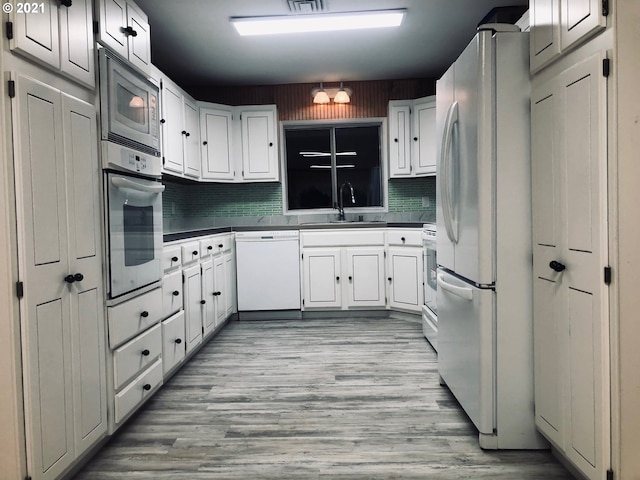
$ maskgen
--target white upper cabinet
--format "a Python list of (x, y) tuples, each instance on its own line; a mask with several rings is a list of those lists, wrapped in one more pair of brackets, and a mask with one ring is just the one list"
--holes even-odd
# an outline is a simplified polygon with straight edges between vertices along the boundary
[(531, 33), (530, 42), (530, 64), (531, 72), (536, 72), (556, 59), (562, 54), (587, 40), (606, 27), (609, 0), (530, 0), (530, 29)]
[(116, 53), (144, 72), (148, 72), (151, 66), (150, 33), (148, 19), (145, 13), (131, 0), (98, 0), (99, 16), (99, 28), (97, 40), (103, 45)]
[(275, 181), (279, 180), (278, 169), (278, 163), (277, 130), (276, 125), (277, 113), (275, 105), (261, 105), (255, 109), (251, 107), (239, 107), (239, 113), (241, 125), (242, 159), (242, 180), (256, 180)]
[(95, 69), (92, 14), (92, 0), (50, 0), (37, 3), (17, 3), (10, 17), (10, 27), (12, 31), (8, 32), (10, 49), (15, 53), (25, 56), (90, 88), (95, 87)]
[(405, 178), (435, 174), (436, 168), (435, 108), (435, 95), (414, 100), (390, 101), (388, 117), (389, 143), (389, 178)]
[(199, 113), (197, 104), (193, 99), (185, 94), (183, 97), (183, 105), (184, 127), (181, 133), (183, 137), (184, 159), (185, 175), (196, 178), (200, 178), (201, 170), (199, 131)]
[(202, 178), (208, 180), (234, 181), (236, 170), (234, 162), (232, 143), (232, 123), (233, 115), (229, 107), (200, 106), (200, 129), (202, 172)]

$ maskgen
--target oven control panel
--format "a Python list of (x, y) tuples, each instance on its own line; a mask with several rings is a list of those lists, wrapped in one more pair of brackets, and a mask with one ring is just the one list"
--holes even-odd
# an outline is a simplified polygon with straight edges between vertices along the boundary
[(162, 172), (161, 158), (107, 141), (102, 141), (102, 148), (103, 168), (132, 172), (152, 177), (160, 177)]

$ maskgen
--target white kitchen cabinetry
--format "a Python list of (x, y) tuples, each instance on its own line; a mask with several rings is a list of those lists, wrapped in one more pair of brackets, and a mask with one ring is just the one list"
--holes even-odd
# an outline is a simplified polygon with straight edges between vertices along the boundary
[(250, 181), (277, 181), (279, 177), (278, 161), (277, 120), (277, 111), (275, 105), (261, 105), (254, 108), (247, 106), (238, 108), (238, 113), (241, 125), (242, 167), (242, 179)]
[(607, 80), (602, 71), (607, 46), (601, 49), (589, 42), (534, 78), (532, 84), (532, 156), (534, 295), (534, 368), (536, 425), (566, 459), (590, 479), (605, 479), (610, 465), (610, 408), (608, 287), (604, 280), (603, 270), (608, 264), (607, 221)]
[(184, 359), (186, 354), (185, 347), (185, 317), (184, 310), (181, 310), (176, 313), (162, 322), (162, 353), (163, 373), (165, 377), (177, 367)]
[(93, 27), (92, 0), (46, 0), (38, 3), (28, 2), (16, 4), (10, 16), (10, 24), (6, 27), (11, 29), (9, 45), (12, 51), (29, 58), (90, 88), (95, 88), (95, 48), (93, 38)]
[(582, 43), (605, 28), (608, 11), (609, 0), (531, 0), (529, 13), (530, 23), (530, 60), (531, 72), (536, 72), (556, 59), (561, 55)]
[(80, 456), (104, 436), (107, 432), (105, 341), (103, 299), (99, 183), (100, 174), (97, 153), (97, 127), (95, 107), (26, 76), (14, 76), (16, 94), (12, 101), (16, 178), (20, 281), (24, 293), (20, 301), (20, 320), (22, 341), (25, 426), (28, 474), (34, 479), (56, 479)]
[(413, 312), (421, 312), (423, 301), (423, 270), (421, 234), (419, 230), (398, 230), (394, 229), (387, 232), (388, 251), (387, 277), (389, 292), (389, 304), (391, 308)]
[(183, 270), (183, 275), (184, 279), (183, 284), (184, 300), (186, 353), (188, 354), (201, 343), (203, 331), (202, 286), (201, 266), (197, 264)]
[(200, 136), (201, 144), (202, 180), (233, 181), (236, 175), (236, 166), (234, 162), (233, 147), (233, 113), (231, 108), (220, 105), (215, 107), (211, 104), (200, 104)]
[(98, 42), (116, 53), (143, 72), (150, 72), (151, 66), (150, 30), (147, 16), (132, 0), (97, 0), (99, 21), (97, 38)]
[(431, 96), (413, 100), (390, 101), (388, 117), (389, 141), (389, 172), (390, 178), (408, 178), (435, 174), (436, 158), (435, 115), (435, 97)]
[(322, 231), (301, 231), (303, 286), (303, 309), (321, 308), (328, 309), (376, 308), (384, 307), (386, 303), (384, 277), (384, 232), (380, 230), (349, 232), (330, 230)]
[(200, 144), (199, 146), (200, 129), (199, 114), (197, 103), (185, 92), (167, 78), (163, 78), (161, 82), (162, 114), (161, 118), (163, 147), (163, 172), (182, 174), (195, 179), (201, 178)]

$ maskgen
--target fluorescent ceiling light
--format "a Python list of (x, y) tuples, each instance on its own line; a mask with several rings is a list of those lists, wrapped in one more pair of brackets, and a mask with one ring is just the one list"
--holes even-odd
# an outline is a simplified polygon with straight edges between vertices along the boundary
[[(328, 169), (332, 168), (331, 165), (310, 165), (309, 168), (324, 169)], [(336, 168), (355, 168), (355, 164), (344, 164), (342, 165), (336, 165)]]
[(406, 13), (405, 9), (342, 13), (341, 14), (301, 15), (264, 17), (231, 17), (230, 21), (241, 36), (317, 32), (396, 27), (401, 24)]
[[(331, 156), (331, 153), (327, 152), (302, 151), (298, 153), (304, 157), (327, 157)], [(357, 156), (357, 152), (355, 151), (348, 151), (346, 152), (338, 152), (337, 151), (336, 156)]]

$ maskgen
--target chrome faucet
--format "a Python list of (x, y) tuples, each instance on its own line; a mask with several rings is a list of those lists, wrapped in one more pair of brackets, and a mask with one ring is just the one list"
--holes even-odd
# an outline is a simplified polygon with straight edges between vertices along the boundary
[(351, 201), (355, 206), (356, 200), (355, 201), (354, 189), (349, 181), (343, 183), (340, 187), (339, 191), (338, 208), (339, 215), (338, 220), (343, 221), (345, 220), (344, 206), (343, 199), (343, 190), (346, 185), (350, 188), (351, 197)]

